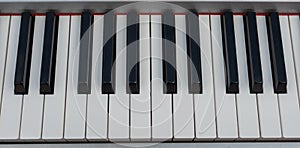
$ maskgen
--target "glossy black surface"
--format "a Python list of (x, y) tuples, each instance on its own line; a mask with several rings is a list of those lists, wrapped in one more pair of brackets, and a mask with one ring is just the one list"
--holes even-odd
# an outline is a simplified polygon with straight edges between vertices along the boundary
[(30, 12), (23, 12), (21, 15), (21, 20), (19, 38), (18, 48), (16, 66), (14, 84), (14, 90), (15, 94), (28, 94), (29, 80), (30, 74), (31, 60), (32, 50), (34, 23), (34, 16), (32, 16)]
[(202, 93), (202, 79), (201, 62), (200, 45), (199, 26), (199, 22), (198, 15), (192, 13), (188, 13), (186, 16), (186, 39), (187, 49), (187, 53), (189, 57), (188, 62), (188, 68), (189, 92), (192, 93)]
[(233, 13), (231, 12), (225, 12), (221, 18), (222, 31), (223, 39), (223, 51), (225, 63), (226, 84), (226, 92), (229, 93), (238, 93), (239, 91), (239, 86), (238, 71), (237, 64), (236, 51), (235, 36), (233, 18)]
[(177, 93), (177, 87), (176, 60), (176, 55), (175, 28), (175, 17), (172, 11), (165, 11), (162, 16), (162, 34), (163, 42), (162, 40), (163, 46), (162, 50), (163, 60), (163, 79), (165, 84), (164, 85), (164, 93), (170, 94), (173, 93)]
[(271, 64), (273, 82), (274, 92), (277, 93), (286, 93), (287, 91), (287, 87), (286, 89), (287, 83), (286, 69), (285, 66), (283, 50), (281, 33), (280, 26), (279, 17), (277, 12), (271, 12), (267, 17), (266, 15), (267, 28), (268, 34), (269, 48)]
[(41, 73), (40, 82), (40, 93), (43, 94), (53, 94), (54, 89), (55, 75), (56, 58), (57, 48), (58, 28), (59, 17), (53, 12), (47, 12), (46, 15), (45, 27), (44, 36), (43, 52), (42, 57)]
[(79, 62), (78, 81), (78, 86), (77, 88), (78, 94), (90, 94), (91, 92), (91, 75), (92, 51), (92, 43), (93, 41), (92, 36), (93, 31), (92, 27), (93, 21), (93, 15), (88, 11), (84, 11), (81, 15), (81, 21), (80, 40)]
[(263, 93), (263, 82), (262, 73), (259, 44), (258, 37), (257, 26), (256, 13), (254, 12), (247, 12), (245, 16), (244, 17), (245, 40), (246, 44), (247, 62), (248, 66), (248, 72), (249, 82), (250, 92), (253, 93)]
[(108, 12), (110, 13), (104, 15), (104, 26), (103, 45), (104, 43), (103, 50), (103, 63), (102, 68), (103, 66), (102, 73), (102, 93), (105, 94), (113, 94), (115, 90), (115, 68), (114, 64), (116, 53), (116, 45), (115, 24), (115, 16), (112, 12)]
[(137, 94), (139, 93), (139, 47), (139, 16), (137, 12), (135, 11), (129, 11), (127, 14), (127, 58), (127, 72), (126, 70), (127, 78), (126, 82), (127, 84), (127, 91), (128, 93)]

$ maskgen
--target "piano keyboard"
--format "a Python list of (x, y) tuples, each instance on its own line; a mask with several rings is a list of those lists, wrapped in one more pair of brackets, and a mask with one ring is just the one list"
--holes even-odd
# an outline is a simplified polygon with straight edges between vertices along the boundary
[(227, 11), (220, 13), (174, 13), (168, 10), (161, 13), (140, 14), (135, 11), (119, 14), (112, 13), (98, 14), (83, 10), (81, 14), (66, 14), (51, 12), (36, 14), (28, 12), (0, 16), (0, 91), (1, 95), (0, 122), (0, 141), (141, 141), (219, 141), (300, 140), (300, 113), (299, 109), (300, 77), (300, 20), (298, 15), (281, 14), (276, 12), (270, 12), (262, 14), (251, 12), (237, 14)]

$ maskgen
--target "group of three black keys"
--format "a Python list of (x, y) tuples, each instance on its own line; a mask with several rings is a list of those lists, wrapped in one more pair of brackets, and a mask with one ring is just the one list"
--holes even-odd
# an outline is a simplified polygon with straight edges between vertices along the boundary
[[(15, 94), (28, 94), (33, 36), (34, 24), (35, 16), (28, 12), (21, 13), (21, 20), (14, 85), (14, 90)], [(54, 12), (47, 12), (45, 24), (43, 49), (41, 70), (40, 83), (40, 94), (53, 94), (55, 75), (60, 74), (55, 72), (58, 29), (59, 16)], [(175, 24), (175, 17), (173, 11), (166, 11), (162, 13), (162, 41), (163, 69), (164, 93), (170, 94), (177, 93), (176, 59)], [(280, 28), (279, 17), (277, 12), (271, 12), (266, 15), (268, 33), (270, 57), (272, 72), (274, 93), (287, 93), (286, 87), (287, 82), (284, 59)], [(247, 12), (244, 16), (245, 35), (249, 83), (249, 88), (251, 93), (263, 93), (263, 84), (259, 46), (257, 29), (256, 12)], [(206, 43), (200, 43), (199, 34), (199, 24), (197, 14), (191, 13), (187, 13), (186, 18), (186, 37), (188, 61), (188, 87), (190, 93), (203, 93), (202, 83), (200, 45)], [(226, 86), (223, 86), (227, 93), (239, 93), (239, 83), (237, 65), (234, 25), (232, 12), (223, 12), (221, 17), (223, 52), (225, 62), (224, 69), (225, 67)], [(101, 90), (103, 94), (113, 94), (115, 86), (115, 73), (114, 64), (116, 57), (116, 17), (114, 13), (108, 13), (104, 15), (104, 21), (103, 48), (98, 50), (103, 50), (102, 73), (102, 83)], [(81, 14), (81, 22), (79, 58), (78, 86), (77, 93), (82, 94), (89, 94), (91, 90), (91, 54), (92, 52), (91, 45), (93, 41), (92, 37), (93, 13), (84, 10)], [(126, 87), (128, 93), (138, 94), (140, 89), (139, 82), (139, 48), (138, 44), (139, 36), (139, 14), (135, 11), (129, 11), (127, 14), (127, 61)]]

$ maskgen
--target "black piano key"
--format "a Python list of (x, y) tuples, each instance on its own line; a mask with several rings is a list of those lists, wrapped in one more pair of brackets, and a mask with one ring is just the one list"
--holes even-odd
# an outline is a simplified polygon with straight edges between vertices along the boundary
[(202, 80), (201, 61), (200, 46), (199, 27), (199, 22), (198, 15), (196, 15), (192, 13), (188, 13), (186, 16), (186, 39), (187, 49), (187, 53), (189, 57), (188, 62), (188, 70), (189, 90), (190, 93), (202, 93)]
[(280, 27), (279, 17), (277, 12), (270, 12), (267, 17), (267, 21), (266, 19), (267, 25), (268, 36), (269, 48), (270, 56), (272, 73), (274, 92), (277, 93), (287, 93), (287, 83), (286, 70), (284, 60), (281, 32)]
[(253, 93), (263, 93), (263, 82), (261, 64), (260, 54), (259, 49), (259, 45), (257, 29), (256, 13), (254, 12), (247, 12), (245, 16), (244, 17), (245, 40), (246, 44), (247, 62), (248, 66), (248, 72), (249, 82), (250, 92)]
[(139, 16), (136, 11), (131, 11), (127, 13), (127, 82), (127, 91), (128, 93), (137, 94), (139, 93), (139, 62), (138, 64), (139, 58)]
[(91, 73), (92, 53), (92, 32), (93, 16), (90, 12), (86, 11), (83, 11), (81, 15), (81, 22), (80, 41), (80, 46), (79, 61), (78, 80), (78, 89), (77, 87), (78, 94), (90, 94), (91, 92)]
[(31, 62), (32, 48), (34, 24), (34, 16), (30, 15), (32, 14), (28, 12), (23, 12), (21, 15), (21, 19), (20, 30), (18, 48), (16, 66), (15, 76), (14, 85), (14, 90), (15, 94), (28, 94), (29, 79), (30, 73)]
[(54, 92), (55, 72), (56, 61), (57, 45), (58, 31), (58, 27), (59, 17), (54, 13), (56, 12), (47, 12), (46, 15), (45, 27), (44, 38), (43, 50), (42, 61), (41, 69), (40, 86), (40, 94), (53, 94)]
[(103, 50), (103, 61), (102, 80), (102, 93), (105, 94), (113, 94), (115, 89), (115, 68), (114, 64), (116, 53), (116, 37), (115, 33), (116, 26), (115, 21), (115, 17), (114, 13), (110, 12), (109, 13), (104, 15), (104, 32), (103, 39), (104, 43)]
[(177, 91), (177, 82), (176, 65), (176, 50), (175, 43), (176, 45), (175, 38), (175, 18), (174, 14), (170, 11), (165, 11), (162, 16), (162, 24), (163, 52), (163, 71), (164, 89), (164, 93), (169, 93), (167, 94), (176, 93)]
[(222, 27), (223, 43), (223, 50), (225, 63), (226, 83), (226, 89), (227, 93), (238, 93), (239, 91), (239, 85), (238, 72), (237, 65), (236, 50), (235, 37), (233, 19), (233, 13), (231, 12), (225, 12), (221, 18)]

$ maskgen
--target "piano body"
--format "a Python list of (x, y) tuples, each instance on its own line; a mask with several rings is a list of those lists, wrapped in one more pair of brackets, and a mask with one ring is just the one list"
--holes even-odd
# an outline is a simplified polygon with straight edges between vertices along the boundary
[[(60, 0), (52, 1), (0, 0), (0, 139), (1, 143), (69, 143), (78, 142), (115, 143), (131, 146), (151, 145), (163, 142), (168, 147), (184, 146), (197, 147), (206, 146), (210, 143), (214, 146), (254, 146), (250, 142), (262, 146), (268, 142), (269, 146), (299, 146), (300, 134), (300, 22), (299, 13), (300, 1), (296, 0), (285, 1), (279, 0), (268, 1), (264, 0), (246, 1), (229, 0), (225, 2), (220, 0), (182, 1), (177, 0), (153, 1), (108, 1), (90, 0), (86, 1), (76, 0), (64, 1)], [(234, 145), (238, 143), (246, 145)]]

